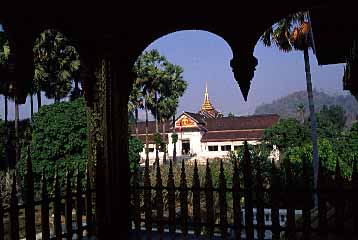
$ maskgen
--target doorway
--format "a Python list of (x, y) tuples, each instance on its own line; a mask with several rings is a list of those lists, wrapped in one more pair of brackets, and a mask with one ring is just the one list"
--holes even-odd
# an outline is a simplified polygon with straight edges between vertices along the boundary
[(182, 140), (182, 155), (189, 155), (190, 153), (190, 140), (188, 139), (184, 140)]

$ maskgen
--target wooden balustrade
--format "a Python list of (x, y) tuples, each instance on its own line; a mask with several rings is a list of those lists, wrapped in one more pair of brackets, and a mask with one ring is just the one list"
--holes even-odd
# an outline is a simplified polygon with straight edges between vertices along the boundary
[[(234, 160), (231, 173), (225, 172), (225, 167), (232, 163), (220, 161), (220, 166), (214, 174), (208, 160), (205, 167), (199, 174), (198, 163), (194, 161), (194, 166), (190, 166), (191, 171), (187, 172), (187, 167), (183, 161), (176, 174), (180, 174), (176, 180), (171, 160), (168, 165), (156, 165), (155, 172), (150, 173), (149, 164), (144, 167), (144, 182), (132, 181), (133, 194), (132, 201), (134, 208), (132, 221), (135, 231), (147, 231), (147, 239), (155, 236), (161, 238), (169, 234), (173, 240), (179, 233), (182, 239), (191, 235), (196, 238), (212, 238), (216, 236), (221, 239), (265, 239), (269, 238), (280, 239), (284, 236), (288, 239), (309, 239), (315, 234), (319, 234), (324, 237), (331, 232), (336, 234), (338, 230), (345, 229), (345, 219), (347, 219), (347, 206), (351, 206), (351, 213), (354, 226), (358, 225), (358, 208), (355, 203), (357, 199), (355, 192), (358, 188), (357, 166), (355, 160), (350, 190), (343, 187), (343, 179), (338, 160), (334, 179), (329, 181), (320, 163), (318, 189), (313, 189), (312, 179), (309, 175), (310, 167), (304, 158), (300, 176), (294, 175), (290, 161), (279, 165), (272, 161), (270, 176), (263, 175), (263, 165), (258, 159), (251, 159), (247, 144), (245, 142), (243, 161), (239, 163)], [(164, 170), (167, 166), (167, 183), (164, 187), (162, 183), (161, 166)], [(318, 199), (318, 205), (315, 209), (313, 193), (317, 193)], [(328, 227), (329, 221), (337, 226), (334, 231)], [(229, 174), (233, 174), (229, 186), (227, 181)], [(155, 178), (155, 185), (151, 186), (151, 176)], [(219, 182), (213, 183), (213, 173)], [(330, 221), (329, 211), (333, 217), (334, 221)], [(137, 174), (133, 174), (136, 180), (140, 178)], [(284, 178), (278, 171), (284, 172)], [(191, 175), (191, 183), (187, 182)], [(298, 180), (301, 185), (296, 185)]]
[[(165, 187), (163, 183), (162, 167), (157, 162), (154, 172), (155, 181), (151, 179), (149, 164), (145, 166), (142, 183), (140, 173), (136, 171), (131, 182), (131, 203), (133, 227), (136, 231), (146, 231), (146, 236), (149, 240), (154, 233), (162, 237), (168, 233), (173, 240), (179, 233), (183, 238), (192, 235), (197, 238), (212, 238), (216, 235), (222, 239), (266, 239), (269, 232), (273, 239), (280, 239), (285, 234), (289, 240), (299, 235), (306, 239), (310, 239), (311, 233), (318, 234), (325, 238), (330, 232), (339, 233), (347, 228), (345, 218), (352, 217), (353, 231), (357, 231), (358, 217), (357, 197), (354, 193), (358, 189), (357, 164), (355, 158), (351, 182), (346, 182), (341, 174), (339, 161), (337, 161), (334, 179), (329, 178), (319, 163), (318, 189), (313, 189), (310, 180), (309, 167), (303, 158), (302, 187), (297, 189), (290, 162), (278, 166), (273, 161), (270, 176), (264, 175), (262, 164), (257, 160), (251, 158), (246, 142), (243, 162), (232, 162), (232, 172), (224, 171), (228, 164), (221, 160), (219, 167), (213, 172), (208, 160), (205, 168), (200, 173), (196, 160), (192, 171), (188, 171), (183, 161), (179, 170), (180, 176), (175, 180), (173, 165), (170, 160)], [(24, 236), (28, 239), (36, 239), (36, 234), (41, 233), (43, 239), (55, 239), (72, 238), (76, 233), (77, 239), (83, 239), (83, 231), (87, 230), (89, 236), (95, 235), (95, 216), (93, 212), (93, 198), (88, 171), (82, 176), (78, 168), (73, 175), (69, 170), (62, 190), (57, 169), (50, 195), (48, 190), (51, 185), (44, 172), (42, 172), (40, 201), (35, 199), (34, 180), (29, 150), (25, 168), (24, 183), (22, 190), (24, 204), (20, 200), (18, 191), (21, 187), (17, 182), (17, 176), (12, 173), (12, 184), (10, 200), (7, 206), (0, 200), (0, 239), (19, 239)], [(313, 205), (313, 192), (317, 192), (318, 202), (317, 209)], [(283, 182), (278, 170), (284, 166), (285, 175)], [(25, 226), (20, 229), (19, 219), (25, 218)], [(303, 211), (301, 215), (295, 214), (298, 209)], [(213, 176), (217, 177), (218, 182), (213, 183)], [(336, 228), (329, 228), (331, 222)], [(41, 218), (35, 217), (40, 212)], [(74, 221), (78, 227), (73, 228)], [(86, 219), (84, 225), (82, 216)], [(285, 216), (281, 215), (284, 210)], [(75, 211), (76, 217), (72, 216)]]
[[(57, 168), (55, 175), (54, 182), (52, 190), (53, 194), (49, 194), (48, 189), (49, 184), (45, 174), (45, 170), (42, 171), (41, 184), (40, 189), (41, 193), (39, 195), (41, 199), (35, 199), (34, 180), (34, 176), (29, 148), (28, 151), (25, 166), (24, 183), (21, 187), (17, 181), (18, 178), (14, 172), (12, 175), (12, 183), (10, 199), (7, 206), (0, 197), (0, 239), (7, 239), (16, 240), (21, 238), (32, 239), (36, 240), (36, 234), (41, 234), (42, 239), (55, 239), (72, 238), (76, 234), (78, 239), (82, 239), (84, 230), (88, 231), (89, 235), (94, 234), (94, 224), (93, 205), (92, 201), (93, 189), (89, 189), (89, 176), (86, 177), (86, 189), (83, 189), (82, 184), (83, 179), (78, 168), (76, 172), (76, 182), (72, 183), (72, 176), (69, 171), (66, 175), (64, 192), (61, 190), (60, 181)], [(24, 202), (22, 203), (18, 189), (21, 189), (20, 193), (24, 196)], [(82, 219), (83, 215), (87, 216), (85, 224)], [(73, 219), (73, 211), (77, 215)], [(24, 226), (20, 225), (20, 221), (24, 222)], [(82, 205), (86, 201), (86, 208)], [(76, 228), (72, 227), (75, 222)]]

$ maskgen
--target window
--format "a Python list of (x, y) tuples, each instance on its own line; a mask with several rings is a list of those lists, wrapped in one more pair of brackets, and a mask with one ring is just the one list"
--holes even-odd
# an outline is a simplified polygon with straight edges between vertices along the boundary
[(222, 145), (221, 147), (221, 151), (231, 151), (231, 145)]
[(154, 148), (148, 148), (148, 152), (154, 152)]
[(211, 151), (218, 151), (218, 146), (216, 145), (214, 146), (208, 146), (208, 150)]
[(270, 221), (270, 217), (269, 214), (265, 214), (265, 221)]
[(237, 151), (241, 148), (240, 147), (239, 145), (235, 145), (234, 148), (235, 151)]
[(281, 221), (281, 222), (285, 222), (285, 215), (280, 215)]

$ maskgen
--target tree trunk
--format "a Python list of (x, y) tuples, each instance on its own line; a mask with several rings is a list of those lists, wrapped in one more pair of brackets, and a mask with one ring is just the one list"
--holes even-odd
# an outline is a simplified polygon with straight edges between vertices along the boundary
[(8, 96), (6, 95), (4, 95), (4, 99), (5, 97), (4, 101), (5, 109), (4, 108), (5, 112), (5, 128), (7, 127), (8, 119)]
[(136, 130), (135, 128), (136, 133), (136, 137), (137, 139), (139, 134), (138, 131), (138, 109), (136, 106), (135, 111), (135, 126)]
[(166, 163), (166, 159), (167, 147), (165, 140), (165, 134), (166, 136), (165, 129), (165, 121), (163, 118), (162, 122), (163, 126), (162, 125), (163, 131), (163, 140), (165, 148), (164, 147), (163, 158), (163, 163)]
[[(176, 142), (173, 142), (173, 163), (176, 162)], [(173, 115), (173, 134), (177, 133), (176, 132), (175, 127), (175, 115)]]
[(33, 96), (34, 95), (30, 94), (30, 106), (31, 110), (30, 108), (31, 114), (31, 123), (33, 120), (33, 111), (34, 107), (33, 102)]
[[(158, 101), (157, 97), (157, 93), (155, 90), (155, 96), (154, 94), (155, 100), (155, 117), (156, 131), (157, 135), (159, 133), (158, 118), (158, 110), (157, 105)], [(159, 147), (156, 143), (156, 156), (155, 161), (158, 162), (159, 165), (159, 151), (158, 147)]]
[(5, 120), (4, 124), (6, 140), (5, 138), (5, 164), (4, 164), (6, 169), (10, 166), (9, 151), (9, 147), (8, 147), (10, 136), (10, 131), (9, 131), (7, 126), (8, 122), (8, 96), (6, 95), (4, 95), (4, 103), (5, 117), (4, 121)]
[(37, 93), (37, 98), (38, 112), (39, 110), (40, 109), (42, 104), (41, 101), (41, 91), (37, 91), (36, 95)]
[(318, 170), (318, 162), (319, 164), (318, 152), (317, 135), (316, 120), (314, 106), (313, 94), (310, 69), (309, 54), (307, 46), (304, 50), (304, 56), (305, 68), (306, 76), (307, 90), (309, 106), (310, 116), (311, 135), (312, 143), (312, 153), (313, 159), (314, 181), (314, 187), (317, 188)]
[(19, 161), (20, 157), (20, 150), (19, 133), (19, 105), (17, 100), (15, 98), (15, 142), (16, 160), (15, 164), (17, 165)]
[(146, 135), (145, 137), (146, 147), (145, 152), (146, 150), (146, 161), (145, 163), (147, 167), (147, 163), (149, 166), (149, 152), (148, 137), (148, 112), (147, 105), (145, 105), (145, 109), (146, 121), (146, 126), (145, 131)]

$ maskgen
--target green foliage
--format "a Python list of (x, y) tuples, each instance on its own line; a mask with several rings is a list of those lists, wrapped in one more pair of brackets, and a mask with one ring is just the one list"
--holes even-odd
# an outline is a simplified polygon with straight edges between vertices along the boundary
[(267, 143), (272, 146), (275, 145), (277, 146), (279, 150), (283, 152), (289, 147), (299, 146), (309, 141), (310, 137), (309, 133), (309, 129), (306, 125), (302, 125), (295, 119), (280, 119), (279, 122), (272, 127), (265, 130), (263, 136), (263, 141)]
[(332, 105), (328, 107), (324, 105), (317, 115), (317, 132), (320, 137), (331, 139), (334, 139), (338, 137), (342, 131), (345, 125), (346, 120), (345, 111), (341, 106), (336, 105)]
[(178, 141), (178, 134), (176, 133), (172, 133), (171, 138), (172, 136), (172, 142), (175, 143)]
[(348, 134), (348, 139), (350, 150), (349, 152), (353, 153), (353, 156), (355, 156), (357, 160), (358, 158), (358, 122), (355, 122), (352, 126)]
[[(345, 177), (349, 178), (352, 173), (352, 167), (347, 160), (349, 159), (341, 158), (334, 149), (332, 143), (327, 139), (322, 138), (318, 140), (318, 152), (319, 158), (322, 164), (322, 166), (329, 174), (333, 176), (335, 172), (336, 162), (338, 158), (340, 165), (342, 173)], [(306, 159), (309, 166), (313, 165), (312, 164), (312, 143), (307, 143), (302, 146), (298, 147), (299, 146), (291, 147), (286, 151), (286, 158), (290, 160), (295, 171), (299, 177), (302, 173), (302, 163), (303, 159)]]
[[(63, 181), (65, 175), (67, 170), (74, 172), (79, 167), (81, 173), (84, 174), (87, 160), (88, 149), (87, 130), (87, 117), (85, 105), (85, 101), (82, 97), (72, 102), (62, 102), (44, 106), (34, 115), (34, 119), (32, 137), (32, 141), (30, 144), (30, 149), (36, 186), (38, 189), (43, 169), (50, 180), (54, 175), (56, 166), (58, 166), (60, 180)], [(24, 164), (26, 157), (26, 143), (22, 148), (22, 153), (20, 165), (20, 174), (24, 177)]]
[(130, 137), (128, 140), (129, 146), (129, 151), (128, 153), (130, 165), (130, 170), (132, 173), (136, 171), (139, 167), (140, 157), (139, 153), (142, 151), (144, 146), (142, 142), (138, 139), (134, 137)]

